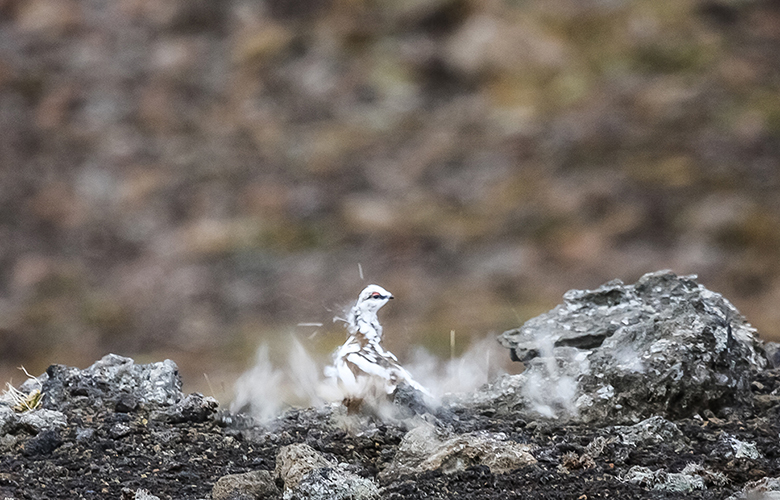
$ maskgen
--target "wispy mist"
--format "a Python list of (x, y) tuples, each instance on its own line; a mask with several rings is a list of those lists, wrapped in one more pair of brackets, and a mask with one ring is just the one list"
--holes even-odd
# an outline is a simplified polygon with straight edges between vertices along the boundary
[(489, 382), (495, 377), (506, 373), (507, 361), (509, 357), (508, 351), (497, 343), (495, 336), (491, 335), (480, 340), (474, 341), (462, 355), (448, 359), (442, 359), (433, 355), (423, 348), (416, 349), (410, 362), (405, 365), (415, 378), (419, 382), (428, 389), (430, 393), (439, 398), (446, 394), (470, 392)]
[(589, 369), (588, 353), (571, 347), (559, 347), (554, 349), (550, 339), (544, 338), (539, 341), (538, 347), (540, 356), (530, 361), (524, 374), (525, 380), (521, 392), (528, 408), (544, 417), (553, 418), (564, 416), (573, 416), (578, 413), (577, 404), (577, 399), (580, 394), (577, 379), (581, 374), (588, 373)]
[[(262, 420), (271, 419), (285, 409), (293, 406), (304, 407), (321, 405), (330, 402), (339, 402), (343, 397), (332, 384), (328, 384), (323, 373), (327, 361), (316, 361), (296, 337), (291, 336), (288, 343), (284, 348), (286, 355), (272, 357), (268, 344), (262, 344), (258, 347), (254, 365), (240, 376), (235, 385), (235, 396), (230, 408), (235, 412), (242, 411)], [(402, 365), (435, 397), (429, 404), (436, 405), (439, 399), (446, 394), (473, 391), (497, 376), (506, 373), (509, 353), (496, 342), (494, 335), (474, 342), (462, 355), (449, 359), (441, 359), (421, 347), (414, 350), (410, 360)]]
[(322, 366), (313, 359), (296, 337), (291, 336), (286, 347), (287, 356), (271, 357), (268, 343), (262, 343), (257, 349), (254, 365), (238, 378), (235, 385), (235, 395), (230, 407), (231, 411), (247, 413), (261, 420), (268, 420), (290, 406), (315, 406), (323, 403), (318, 394), (318, 388), (322, 382)]

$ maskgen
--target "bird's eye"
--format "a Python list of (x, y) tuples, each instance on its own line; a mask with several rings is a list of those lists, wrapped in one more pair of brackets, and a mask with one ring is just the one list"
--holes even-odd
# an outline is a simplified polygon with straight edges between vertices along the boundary
[(374, 292), (369, 296), (372, 298), (381, 298), (381, 294), (378, 292)]

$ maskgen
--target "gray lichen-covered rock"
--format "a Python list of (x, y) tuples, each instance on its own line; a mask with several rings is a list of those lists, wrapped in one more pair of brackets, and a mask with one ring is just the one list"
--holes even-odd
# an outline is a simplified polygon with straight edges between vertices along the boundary
[(517, 443), (509, 440), (502, 433), (490, 433), (483, 431), (458, 435), (448, 435), (430, 425), (422, 425), (406, 433), (392, 462), (378, 477), (383, 481), (394, 480), (404, 476), (418, 474), (425, 471), (440, 470), (445, 473), (453, 473), (475, 465), (485, 465), (495, 474), (506, 473), (523, 466), (535, 463), (535, 458), (531, 455), (532, 447), (526, 444)]
[(277, 497), (280, 493), (276, 486), (272, 475), (269, 471), (263, 470), (259, 470), (240, 474), (232, 474), (221, 477), (215, 484), (212, 489), (211, 498), (214, 500), (252, 500), (262, 498)]
[(154, 495), (147, 490), (139, 487), (136, 491), (129, 488), (123, 488), (121, 495), (120, 500), (160, 500), (159, 497)]
[(349, 465), (328, 460), (321, 454), (308, 445), (301, 443), (281, 447), (277, 455), (274, 475), (284, 482), (284, 493), (283, 498), (287, 500), (295, 499), (348, 500), (374, 500), (379, 498), (379, 490), (373, 480), (362, 477), (354, 472)]
[(659, 416), (655, 416), (631, 426), (616, 426), (613, 430), (614, 434), (620, 437), (622, 443), (640, 448), (653, 445), (664, 444), (671, 446), (675, 451), (679, 452), (689, 447), (688, 442), (685, 436), (674, 423), (667, 420)]
[(71, 403), (81, 397), (86, 397), (94, 403), (99, 401), (105, 404), (111, 403), (118, 406), (118, 412), (134, 406), (127, 401), (136, 401), (143, 404), (172, 405), (182, 400), (181, 383), (177, 365), (171, 360), (147, 364), (137, 364), (130, 358), (109, 354), (84, 370), (60, 365), (52, 365), (38, 380), (42, 383), (43, 405), (48, 408), (55, 409)]
[(16, 414), (18, 425), (29, 429), (31, 432), (36, 433), (47, 430), (62, 429), (67, 425), (67, 418), (63, 413), (55, 410), (49, 410), (41, 408), (23, 412)]
[(564, 295), (564, 302), (549, 312), (528, 321), (520, 328), (504, 332), (498, 340), (510, 350), (514, 359), (526, 362), (527, 370), (519, 375), (506, 377), (472, 398), (471, 404), (491, 407), (500, 412), (517, 412), (535, 416), (577, 419), (583, 421), (637, 422), (654, 414), (673, 418), (690, 416), (704, 410), (715, 411), (738, 402), (746, 403), (750, 396), (749, 386), (751, 369), (762, 369), (767, 362), (753, 329), (728, 300), (697, 283), (694, 276), (680, 277), (668, 271), (645, 274), (634, 286), (612, 281), (595, 290), (571, 290)]
[(30, 410), (23, 412), (17, 412), (5, 405), (0, 405), (0, 436), (10, 433), (15, 433), (21, 430), (34, 434), (48, 430), (55, 430), (64, 428), (67, 424), (67, 419), (65, 415), (59, 411), (40, 408), (35, 410)]
[(218, 401), (211, 397), (206, 397), (199, 393), (193, 393), (188, 395), (180, 401), (159, 411), (153, 413), (152, 417), (153, 419), (171, 423), (192, 422), (203, 422), (216, 413), (219, 405)]
[(297, 487), (298, 483), (310, 472), (315, 469), (327, 467), (334, 467), (336, 463), (325, 459), (322, 455), (307, 444), (299, 443), (290, 445), (281, 448), (277, 454), (274, 475), (284, 482), (285, 491)]
[(653, 470), (640, 466), (633, 466), (621, 480), (650, 489), (669, 492), (689, 493), (695, 490), (703, 490), (711, 486), (722, 486), (728, 482), (728, 478), (721, 473), (712, 471), (698, 464), (690, 463), (677, 473), (672, 473), (661, 470)]
[(315, 469), (305, 476), (293, 490), (285, 490), (284, 499), (314, 500), (378, 500), (380, 496), (379, 488), (373, 480), (362, 477), (350, 470), (350, 466), (342, 463), (335, 467), (327, 467)]
[(134, 497), (134, 500), (160, 500), (158, 496), (151, 494), (149, 491), (142, 488), (136, 490)]
[(747, 441), (742, 441), (727, 433), (721, 434), (716, 452), (728, 459), (737, 458), (756, 460), (763, 457), (762, 456), (755, 443)]

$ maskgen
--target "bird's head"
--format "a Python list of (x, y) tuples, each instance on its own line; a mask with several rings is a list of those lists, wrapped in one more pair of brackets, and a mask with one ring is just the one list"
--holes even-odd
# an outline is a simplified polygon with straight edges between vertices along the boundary
[(375, 313), (391, 299), (393, 299), (393, 295), (389, 292), (380, 286), (372, 284), (366, 287), (360, 294), (357, 302), (356, 307), (362, 310), (373, 312)]

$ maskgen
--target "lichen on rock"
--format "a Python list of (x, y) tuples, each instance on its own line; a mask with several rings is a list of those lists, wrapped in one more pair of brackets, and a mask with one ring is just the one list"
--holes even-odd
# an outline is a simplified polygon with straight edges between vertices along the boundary
[(495, 474), (507, 473), (513, 470), (537, 462), (532, 454), (533, 446), (512, 441), (502, 434), (482, 431), (464, 434), (451, 435), (444, 431), (427, 424), (422, 424), (408, 432), (403, 439), (393, 461), (378, 477), (383, 480), (390, 480), (427, 471), (440, 470), (445, 473), (454, 473), (476, 465), (485, 465)]
[(296, 443), (281, 448), (277, 454), (275, 476), (284, 483), (284, 490), (283, 499), (288, 500), (296, 499), (323, 500), (377, 500), (379, 496), (379, 489), (373, 480), (359, 476), (352, 470), (350, 465), (326, 459), (323, 455), (305, 443)]
[(176, 363), (169, 359), (149, 364), (136, 364), (133, 359), (113, 354), (108, 354), (84, 370), (60, 365), (51, 365), (39, 379), (43, 387), (45, 408), (56, 408), (64, 404), (71, 404), (85, 397), (91, 400), (91, 403), (114, 404), (123, 400), (125, 405), (128, 397), (145, 404), (165, 406), (177, 403), (184, 397), (181, 390), (182, 384)]
[(707, 410), (716, 411), (749, 398), (750, 371), (765, 368), (766, 359), (754, 329), (727, 299), (697, 283), (694, 276), (679, 277), (668, 270), (643, 275), (635, 285), (625, 285), (617, 279), (594, 290), (571, 290), (564, 295), (564, 302), (548, 312), (526, 322), (522, 327), (504, 332), (498, 340), (511, 351), (512, 358), (527, 364), (526, 372), (499, 381), (490, 389), (474, 398), (473, 404), (491, 405), (503, 412), (519, 411), (529, 415), (590, 421), (637, 422), (650, 416), (685, 417)]

